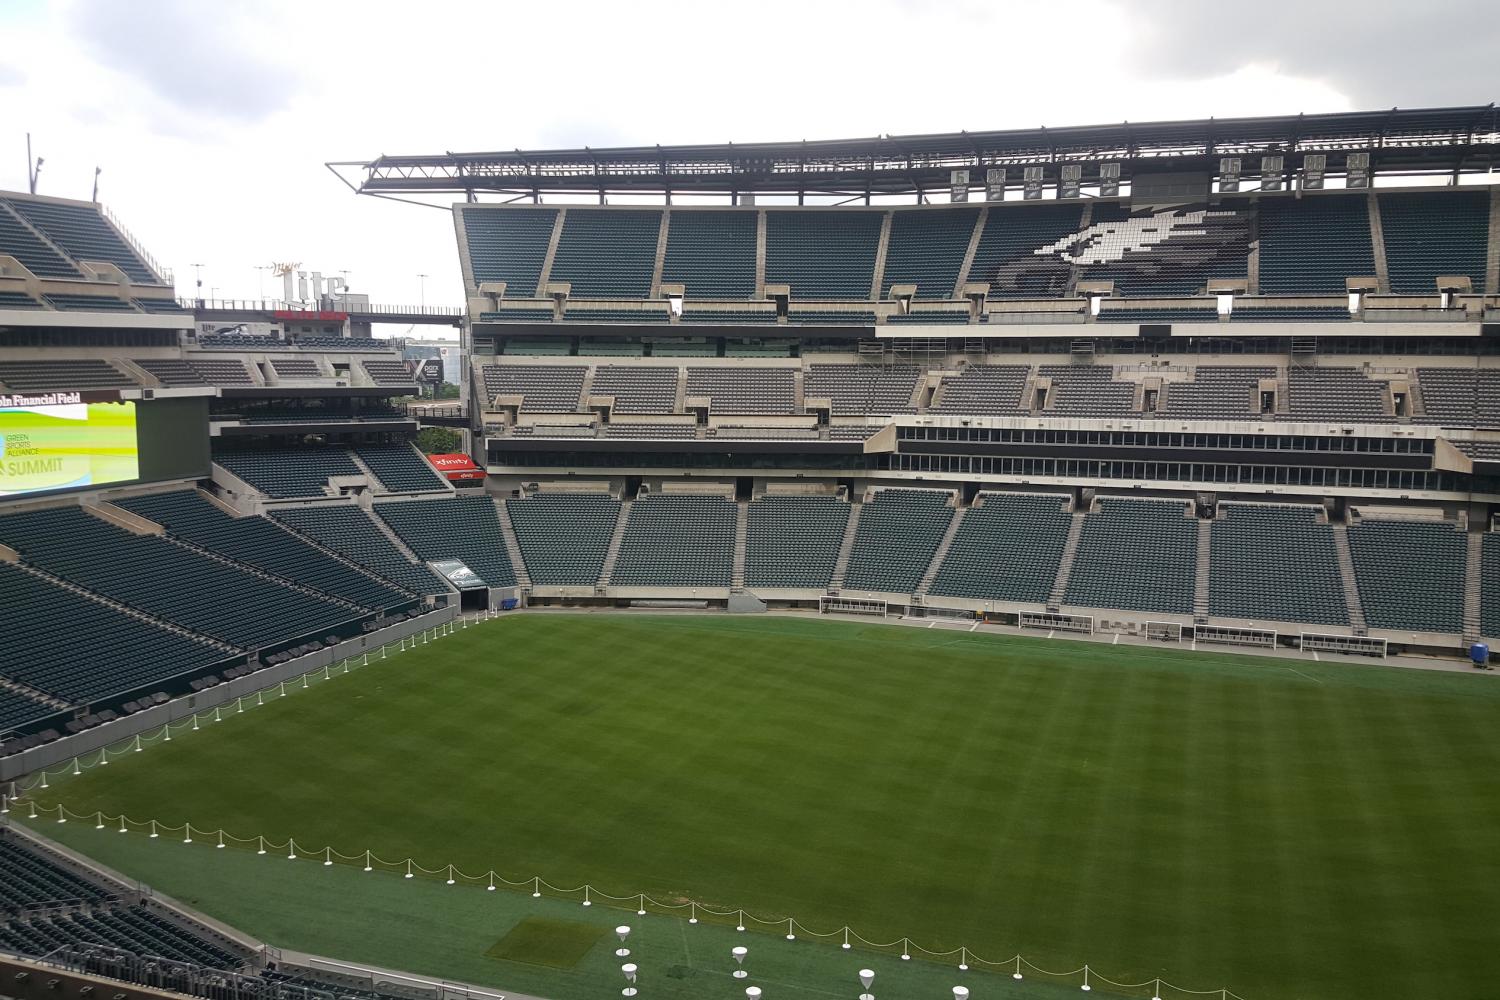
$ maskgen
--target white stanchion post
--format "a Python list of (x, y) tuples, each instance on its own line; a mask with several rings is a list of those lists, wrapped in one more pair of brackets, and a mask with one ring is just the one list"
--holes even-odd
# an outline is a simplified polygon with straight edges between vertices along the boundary
[(47, 774), (44, 768), (41, 772), (41, 780), (38, 787), (41, 789), (48, 789), (49, 787), (47, 780)]
[(133, 751), (134, 752), (138, 753), (142, 751), (141, 739), (138, 733), (135, 737)]
[(870, 991), (876, 973), (872, 970), (867, 968), (859, 970), (858, 975), (863, 991), (859, 996), (859, 1000), (874, 1000), (874, 996)]
[(448, 866), (448, 877), (445, 884), (451, 885), (455, 884), (453, 864)]
[(171, 740), (170, 725), (163, 725), (164, 742), (170, 742)]
[(622, 991), (622, 996), (631, 997), (637, 995), (637, 990), (635, 986), (637, 975), (637, 966), (633, 963), (626, 963), (621, 966), (621, 970), (627, 981), (628, 985)]
[(67, 822), (64, 808), (60, 803), (58, 806), (58, 823), (63, 824)]
[(325, 848), (325, 860), (323, 863), (324, 866), (331, 866), (333, 863), (331, 856), (331, 846)]
[(96, 813), (96, 829), (104, 829), (102, 810)]
[(28, 818), (34, 819), (37, 818), (37, 812), (35, 802), (28, 802), (30, 809)]
[(409, 858), (407, 864), (407, 870), (404, 877), (409, 880), (414, 877), (412, 869), (412, 859)]
[(537, 898), (541, 897), (540, 888), (540, 880), (538, 875), (533, 879), (534, 883), (532, 897)]
[(1152, 1000), (1162, 1000), (1161, 995), (1161, 981), (1159, 978), (1155, 980)]
[(75, 777), (81, 774), (79, 763), (79, 759), (75, 757), (72, 762), (73, 769), (72, 773)]
[(126, 819), (122, 813), (119, 818), (120, 820), (120, 827), (117, 833), (124, 834), (128, 832), (126, 824)]
[(593, 904), (590, 898), (590, 893), (591, 887), (587, 884), (584, 885), (585, 898), (581, 904), (585, 907), (589, 907)]
[(371, 853), (368, 849), (365, 853), (365, 865), (362, 871), (369, 872), (373, 870), (371, 862), (372, 858)]
[(1018, 980), (1024, 979), (1023, 978), (1020, 967), (1021, 965), (1021, 957), (1018, 953), (1015, 960), (1015, 970), (1013, 974), (1013, 979)]
[(968, 971), (967, 951), (966, 946), (961, 946), (961, 961), (959, 965), (959, 971)]
[(487, 891), (496, 891), (495, 878), (495, 874), (492, 870), (489, 874), (489, 883), (487, 887)]
[(214, 717), (213, 721), (217, 723), (221, 720), (220, 706), (215, 706), (214, 711)]
[(795, 940), (794, 925), (794, 918), (788, 918), (788, 932), (786, 935), (786, 940)]
[(196, 714), (192, 718), (192, 731), (199, 731), (199, 720)]
[(748, 972), (743, 969), (744, 960), (747, 954), (747, 948), (744, 946), (736, 946), (731, 949), (731, 953), (738, 967), (732, 973), (733, 978), (739, 979), (743, 979), (748, 976)]
[(257, 855), (266, 855), (264, 836), (260, 835), (258, 838), (258, 848)]
[(184, 823), (184, 838), (183, 843), (192, 843), (191, 832), (191, 827), (189, 823)]
[(222, 849), (225, 847), (224, 836), (222, 829), (217, 833), (217, 840), (216, 849)]
[(910, 948), (909, 939), (903, 938), (902, 942), (903, 946), (903, 951), (901, 955), (901, 960), (906, 961), (910, 961), (909, 946)]
[(10, 810), (9, 807), (9, 798), (8, 794), (0, 793), (0, 815), (8, 814)]
[(625, 945), (627, 939), (632, 929), (627, 925), (620, 925), (615, 928), (615, 932), (620, 943), (620, 947), (616, 949), (615, 953), (616, 957), (629, 957), (630, 951)]
[(293, 839), (289, 837), (288, 846), (289, 851), (288, 860), (296, 860), (297, 856), (295, 850), (295, 843)]
[(761, 1000), (763, 993), (762, 989), (758, 987), (746, 987), (746, 994), (747, 1000)]
[(638, 895), (638, 906), (637, 915), (642, 916), (646, 915), (644, 893)]
[(689, 924), (698, 924), (698, 918), (696, 914), (696, 901), (690, 901), (690, 914)]
[(850, 950), (851, 944), (849, 940), (850, 929), (847, 925), (843, 930), (843, 940), (841, 944), (841, 950)]
[(1092, 988), (1088, 980), (1090, 971), (1088, 965), (1085, 965), (1083, 970), (1084, 974), (1084, 980), (1081, 987), (1082, 991), (1086, 992), (1091, 991)]
[(744, 932), (745, 930), (744, 912), (741, 908), (738, 912), (736, 931)]

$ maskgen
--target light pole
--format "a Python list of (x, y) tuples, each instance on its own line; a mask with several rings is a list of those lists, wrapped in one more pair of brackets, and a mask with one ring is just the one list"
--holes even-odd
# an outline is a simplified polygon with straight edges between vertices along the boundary
[(425, 280), (429, 275), (422, 273), (417, 275), (419, 279), (419, 303), (421, 307), (425, 309)]
[(195, 273), (195, 287), (196, 297), (200, 305), (202, 304), (202, 281), (201, 274), (203, 266), (201, 263), (192, 263)]

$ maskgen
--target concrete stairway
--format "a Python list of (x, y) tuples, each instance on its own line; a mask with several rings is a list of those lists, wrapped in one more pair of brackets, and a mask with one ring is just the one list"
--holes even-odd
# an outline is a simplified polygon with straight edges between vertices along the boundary
[(830, 589), (838, 589), (843, 586), (852, 552), (862, 509), (862, 503), (851, 503), (849, 516), (845, 532), (837, 558), (830, 583)]
[(744, 588), (745, 584), (745, 572), (747, 549), (747, 535), (748, 501), (737, 501), (734, 558), (732, 580), (732, 587), (737, 590)]
[(1195, 620), (1206, 620), (1209, 613), (1209, 602), (1211, 559), (1211, 542), (1213, 521), (1208, 519), (1198, 519), (1197, 552), (1193, 612)]
[(506, 504), (502, 499), (494, 498), (493, 500), (507, 553), (512, 565), (518, 585), (524, 588), (530, 588), (531, 582)]
[(1332, 525), (1335, 548), (1347, 608), (1352, 630), (1358, 635), (1367, 634), (1367, 625), (1363, 612), (1357, 585), (1357, 581), (1347, 536), (1347, 525)]
[(916, 591), (917, 596), (925, 597), (929, 590), (958, 532), (968, 508), (958, 508), (955, 513), (920, 582)]
[(601, 571), (599, 586), (608, 586), (617, 561), (632, 506), (632, 501), (622, 501), (619, 515), (611, 537), (604, 562)]
[(1072, 516), (1072, 520), (1059, 563), (1058, 572), (1048, 599), (1048, 608), (1059, 608), (1063, 603), (1084, 526), (1085, 513), (1076, 511)]
[(1464, 594), (1464, 637), (1466, 642), (1478, 639), (1482, 634), (1483, 532), (1471, 531), (1467, 537), (1467, 563)]

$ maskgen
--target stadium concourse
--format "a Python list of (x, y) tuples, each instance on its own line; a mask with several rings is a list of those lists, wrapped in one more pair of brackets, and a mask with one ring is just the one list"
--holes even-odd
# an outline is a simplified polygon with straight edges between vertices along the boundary
[[(463, 401), (455, 417), (406, 405), (419, 388), (398, 341), (374, 337), (354, 305), (334, 298), (248, 307), (226, 328), (204, 303), (176, 300), (171, 277), (95, 203), (0, 192), (0, 419), (12, 462), (0, 487), (0, 601), (9, 613), (0, 659), (0, 779), (9, 780), (475, 611), (526, 607), (809, 612), (954, 620), (1204, 646), (1460, 659), (1500, 636), (1500, 235), (1500, 188), (1479, 170), (1500, 139), (1494, 107), (1172, 124), (1122, 138), (1113, 129), (911, 137), (900, 166), (876, 143), (767, 145), (748, 161), (735, 149), (544, 151), (525, 158), (392, 157), (361, 164), (364, 192), (450, 192), (465, 291)], [(40, 887), (19, 904), (67, 905), (36, 927), (0, 924), (3, 946), (34, 955), (81, 940), (243, 972), (233, 947), (180, 940), (172, 918), (0, 841)], [(50, 480), (41, 442), (68, 406), (136, 429), (130, 471), (101, 474), (102, 462)], [(427, 422), (455, 427), (486, 478), (461, 488), (436, 472), (414, 443)], [(610, 193), (663, 193), (661, 205), (605, 205)], [(724, 195), (720, 205), (673, 205), (672, 190)]]

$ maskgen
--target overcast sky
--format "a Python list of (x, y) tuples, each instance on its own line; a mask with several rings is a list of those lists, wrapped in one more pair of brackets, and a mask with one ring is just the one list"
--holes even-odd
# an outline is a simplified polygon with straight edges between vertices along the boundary
[(446, 213), (351, 195), (322, 164), (395, 153), (593, 145), (786, 140), (1206, 117), (1486, 103), (1496, 98), (1500, 28), (1492, 0), (1210, 3), (1205, 0), (1071, 0), (1061, 3), (768, 0), (752, 5), (576, 0), (564, 6), (487, 2), (232, 3), (228, 0), (0, 0), (0, 189), (26, 190), (25, 132), (45, 159), (39, 193), (87, 199), (97, 164), (101, 199), (176, 276), (180, 292), (191, 295), (195, 262), (203, 265), (204, 294), (256, 296), (261, 265), (290, 260), (332, 274), (348, 270), (352, 287), (381, 302), (417, 302), (423, 273), (428, 304), (462, 304), (452, 224)]

